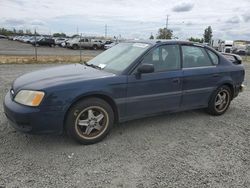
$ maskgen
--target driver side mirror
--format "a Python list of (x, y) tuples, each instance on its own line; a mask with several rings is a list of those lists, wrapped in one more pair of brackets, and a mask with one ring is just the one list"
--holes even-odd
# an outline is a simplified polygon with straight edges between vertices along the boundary
[(150, 73), (154, 72), (154, 65), (152, 64), (143, 64), (139, 66), (137, 70), (137, 72), (141, 74), (144, 73)]

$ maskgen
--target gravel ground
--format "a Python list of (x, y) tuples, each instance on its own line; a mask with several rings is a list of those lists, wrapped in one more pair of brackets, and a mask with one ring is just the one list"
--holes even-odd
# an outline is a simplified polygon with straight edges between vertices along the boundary
[[(34, 56), (35, 54), (35, 48), (30, 44), (24, 43), (17, 41), (13, 41), (4, 39), (0, 39), (0, 55), (16, 55), (25, 56), (30, 55)], [(78, 55), (79, 57), (80, 53), (80, 50), (74, 50), (65, 48), (57, 47), (45, 47), (39, 46), (41, 47), (37, 47), (37, 54), (40, 55)], [(102, 52), (102, 50), (88, 50), (84, 49), (83, 51), (82, 49), (82, 55), (95, 56)]]
[[(27, 135), (18, 132), (9, 126), (3, 112), (4, 107), (0, 106), (0, 187), (96, 187), (183, 187), (250, 187), (250, 88), (233, 101), (227, 113), (219, 117), (208, 116), (203, 110), (190, 111), (132, 121), (116, 126), (105, 140), (97, 144), (86, 146), (77, 144), (66, 136), (40, 135)], [(0, 65), (0, 100), (1, 102), (13, 79), (23, 73), (55, 65)], [(250, 64), (246, 64), (246, 80), (250, 82)]]

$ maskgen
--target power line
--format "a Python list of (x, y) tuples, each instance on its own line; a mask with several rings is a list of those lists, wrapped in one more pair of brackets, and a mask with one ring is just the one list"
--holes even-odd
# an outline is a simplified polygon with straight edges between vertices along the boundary
[(167, 15), (166, 22), (166, 28), (165, 35), (165, 39), (167, 39), (168, 26), (169, 16), (170, 15)]
[(167, 15), (166, 22), (166, 31), (168, 29), (168, 25), (169, 15)]
[(107, 38), (107, 24), (105, 24), (105, 38)]

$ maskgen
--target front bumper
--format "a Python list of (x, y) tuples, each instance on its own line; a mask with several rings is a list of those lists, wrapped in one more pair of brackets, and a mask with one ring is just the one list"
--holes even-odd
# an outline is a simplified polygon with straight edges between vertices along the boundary
[(9, 91), (5, 97), (4, 104), (4, 112), (10, 124), (16, 129), (23, 132), (38, 134), (41, 133), (61, 133), (63, 130), (64, 112), (62, 107), (55, 106), (43, 107), (31, 107), (19, 104), (14, 101), (13, 100)]

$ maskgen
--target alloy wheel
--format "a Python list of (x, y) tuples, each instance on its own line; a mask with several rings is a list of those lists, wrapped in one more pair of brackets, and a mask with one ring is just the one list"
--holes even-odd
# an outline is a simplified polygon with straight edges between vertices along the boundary
[(215, 110), (218, 112), (222, 112), (226, 110), (229, 104), (230, 100), (230, 95), (228, 91), (229, 90), (223, 89), (219, 91), (216, 96), (215, 101)]
[(75, 127), (77, 134), (81, 137), (85, 139), (94, 139), (102, 135), (105, 131), (106, 130), (109, 123), (109, 119), (108, 114), (104, 109), (98, 106), (91, 106), (87, 108), (86, 108), (79, 113), (75, 121)]

